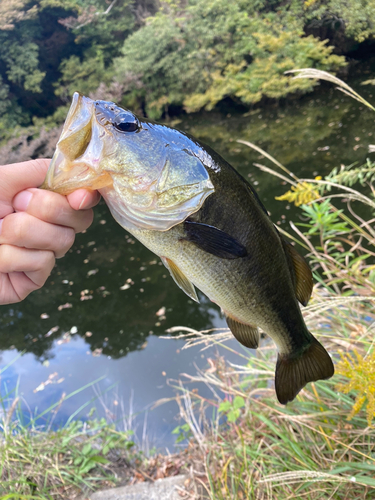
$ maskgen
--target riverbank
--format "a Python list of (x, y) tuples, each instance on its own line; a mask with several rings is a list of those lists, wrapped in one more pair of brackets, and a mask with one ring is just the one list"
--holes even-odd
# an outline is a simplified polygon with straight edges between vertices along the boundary
[[(43, 428), (31, 422), (24, 422), (23, 415), (18, 412), (19, 399), (3, 404), (3, 413), (0, 419), (0, 425), (4, 433), (0, 444), (1, 455), (0, 478), (0, 499), (5, 500), (10, 498), (44, 500), (53, 498), (73, 500), (88, 496), (95, 491), (116, 487), (154, 481), (178, 475), (182, 473), (189, 474), (189, 470), (194, 462), (194, 451), (188, 447), (179, 453), (164, 455), (154, 453), (147, 457), (132, 440), (132, 432), (120, 431), (103, 419), (85, 420), (75, 420), (54, 431), (49, 425)], [(53, 408), (46, 418), (52, 420), (55, 412)]]

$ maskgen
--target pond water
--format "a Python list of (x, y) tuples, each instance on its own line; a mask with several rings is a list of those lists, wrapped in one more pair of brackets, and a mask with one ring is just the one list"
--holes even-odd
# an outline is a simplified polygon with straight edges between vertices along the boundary
[[(17, 391), (22, 397), (23, 405), (33, 414), (38, 414), (60, 399), (64, 393), (71, 394), (88, 384), (94, 384), (64, 401), (57, 414), (55, 424), (63, 423), (71, 416), (85, 418), (94, 399), (97, 415), (107, 415), (120, 423), (134, 413), (140, 440), (146, 427), (149, 443), (160, 448), (173, 447), (174, 437), (171, 432), (176, 425), (177, 404), (171, 402), (151, 409), (154, 402), (162, 398), (171, 398), (176, 393), (167, 380), (178, 379), (181, 373), (195, 374), (197, 367), (204, 368), (209, 366), (207, 359), (217, 354), (214, 348), (202, 352), (197, 348), (182, 350), (184, 340), (163, 339), (168, 328), (181, 325), (201, 330), (225, 326), (225, 322), (216, 306), (199, 293), (200, 304), (194, 303), (176, 286), (159, 259), (130, 236), (112, 218), (102, 202), (96, 209), (94, 223), (85, 234), (78, 235), (74, 246), (64, 259), (59, 260), (46, 286), (31, 295), (22, 303), (2, 307), (0, 316), (1, 384), (2, 395)], [(368, 145), (375, 143), (374, 114), (359, 103), (324, 84), (312, 95), (280, 105), (243, 113), (205, 113), (187, 116), (172, 122), (172, 126), (188, 132), (210, 145), (252, 183), (276, 223), (287, 228), (289, 220), (297, 220), (298, 212), (284, 202), (277, 202), (273, 199), (288, 189), (280, 180), (257, 169), (253, 163), (271, 164), (258, 153), (235, 141), (239, 139), (253, 142), (271, 154), (297, 175), (311, 177), (328, 173), (332, 168), (341, 164), (363, 163), (368, 155)], [(359, 87), (359, 81), (351, 81), (358, 91), (372, 102), (371, 87)], [(219, 354), (236, 363), (242, 362), (233, 352), (222, 349)], [(244, 349), (234, 340), (227, 345), (240, 352)], [(209, 394), (208, 389), (200, 386), (201, 394)], [(372, 77), (366, 74), (361, 80)]]

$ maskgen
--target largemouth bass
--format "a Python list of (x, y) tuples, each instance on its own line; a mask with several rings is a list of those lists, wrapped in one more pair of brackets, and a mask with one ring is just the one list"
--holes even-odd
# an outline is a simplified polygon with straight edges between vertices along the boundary
[(79, 188), (98, 189), (118, 223), (159, 256), (179, 287), (192, 299), (197, 300), (195, 286), (221, 307), (225, 315), (228, 326), (238, 341), (250, 348), (257, 348), (259, 341), (259, 327), (272, 338), (278, 349), (275, 379), (276, 394), (280, 403), (285, 404), (293, 399), (308, 382), (331, 377), (334, 372), (332, 360), (325, 349), (308, 330), (304, 322), (298, 302), (306, 306), (311, 294), (313, 284), (311, 271), (305, 261), (290, 244), (283, 240), (251, 185), (214, 151), (187, 134), (137, 117), (133, 113), (107, 101), (94, 101), (75, 92), (71, 107), (44, 183), (42, 187), (65, 195)]

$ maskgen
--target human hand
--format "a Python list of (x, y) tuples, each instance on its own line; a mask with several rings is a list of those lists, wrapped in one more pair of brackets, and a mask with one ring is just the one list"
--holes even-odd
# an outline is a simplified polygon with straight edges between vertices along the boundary
[(62, 258), (74, 242), (75, 234), (89, 227), (93, 219), (93, 212), (91, 208), (99, 202), (100, 196), (98, 192), (79, 189), (66, 197), (46, 190), (37, 189), (43, 182), (50, 162), (48, 158), (0, 166), (0, 304), (7, 304), (21, 301), (31, 292), (43, 286), (54, 266), (56, 258)]

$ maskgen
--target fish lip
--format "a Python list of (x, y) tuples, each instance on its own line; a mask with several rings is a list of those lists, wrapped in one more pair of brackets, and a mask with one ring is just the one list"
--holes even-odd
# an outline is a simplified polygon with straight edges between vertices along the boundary
[(64, 162), (64, 157), (56, 151), (48, 170), (44, 183), (40, 186), (42, 189), (46, 189), (65, 195), (69, 194), (77, 189), (89, 187), (89, 186), (98, 176), (94, 170), (84, 163), (73, 165), (74, 174), (74, 178), (73, 182), (71, 176), (72, 172), (72, 168), (66, 169), (60, 169), (61, 164)]

